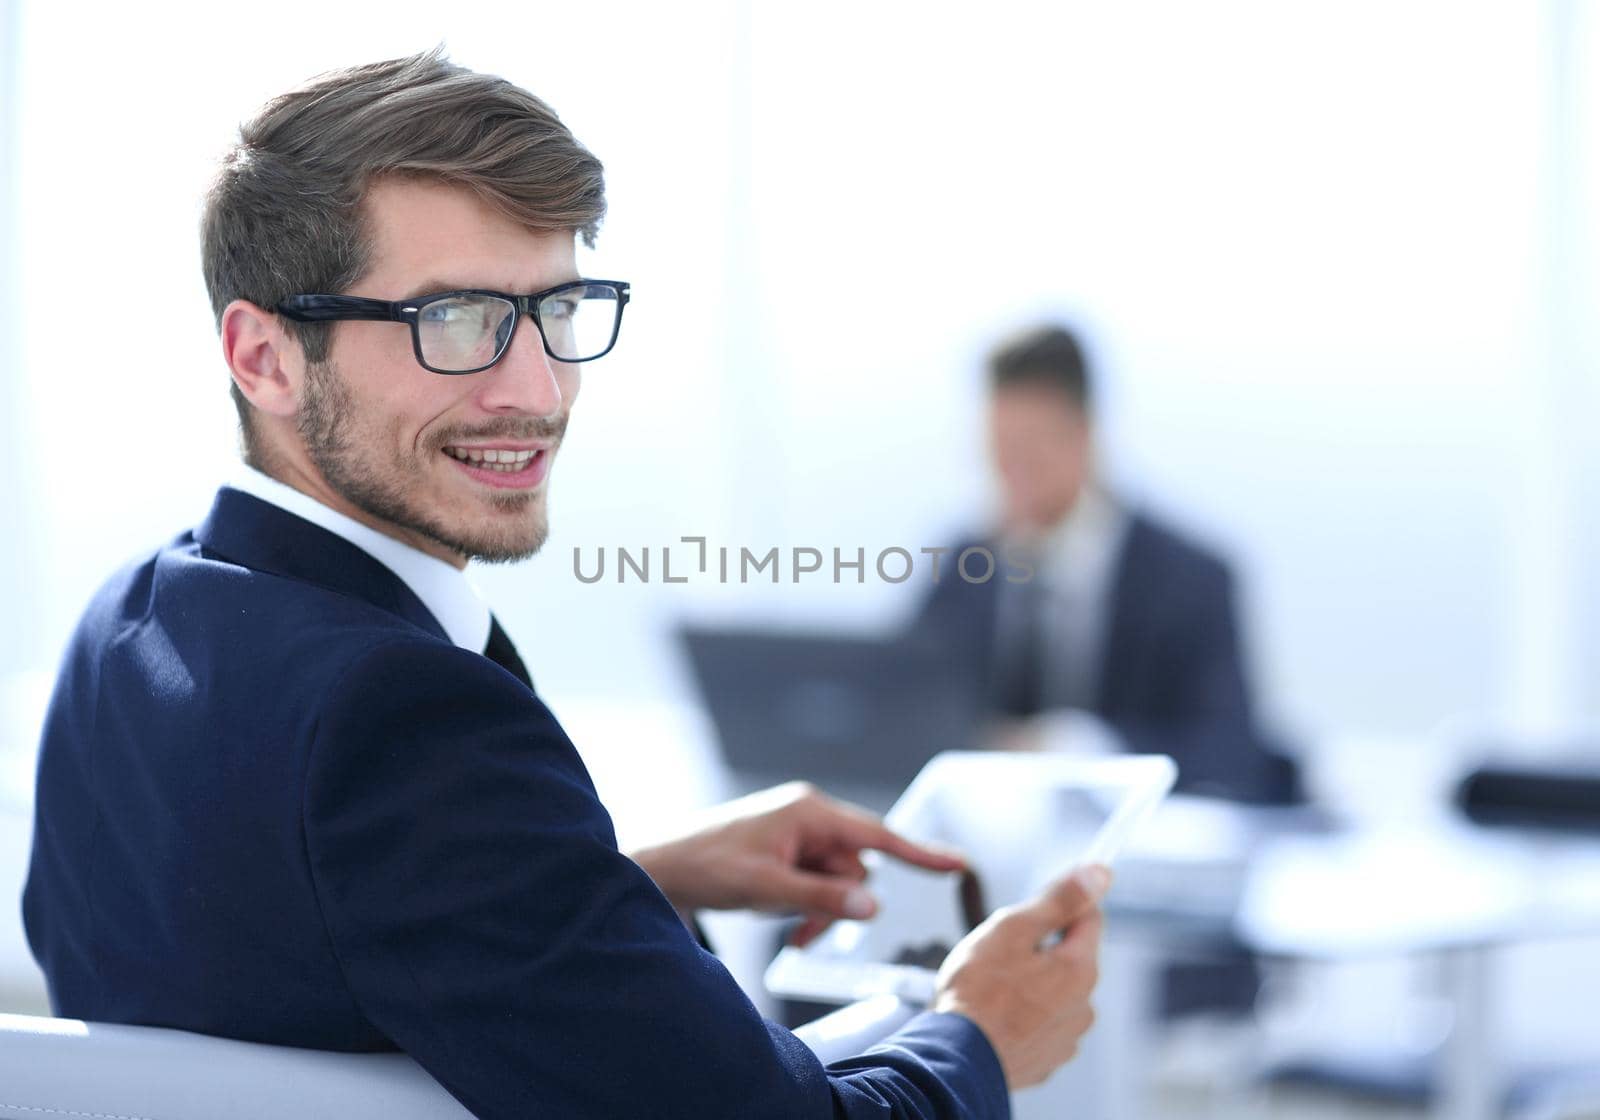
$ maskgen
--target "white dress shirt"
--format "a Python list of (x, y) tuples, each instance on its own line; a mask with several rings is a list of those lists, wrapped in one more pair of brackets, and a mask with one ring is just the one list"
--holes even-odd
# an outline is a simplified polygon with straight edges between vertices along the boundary
[(491, 628), (491, 611), (468, 578), (465, 571), (373, 529), (250, 466), (243, 463), (226, 485), (276, 506), (333, 533), (361, 549), (393, 572), (417, 597), (438, 622), (455, 645), (483, 654)]

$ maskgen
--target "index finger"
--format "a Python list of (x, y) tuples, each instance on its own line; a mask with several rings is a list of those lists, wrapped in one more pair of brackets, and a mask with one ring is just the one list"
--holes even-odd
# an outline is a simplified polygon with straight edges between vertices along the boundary
[(898, 834), (863, 810), (842, 806), (851, 829), (850, 841), (860, 847), (879, 851), (912, 865), (935, 871), (951, 871), (962, 870), (967, 866), (964, 857), (957, 852), (917, 843)]

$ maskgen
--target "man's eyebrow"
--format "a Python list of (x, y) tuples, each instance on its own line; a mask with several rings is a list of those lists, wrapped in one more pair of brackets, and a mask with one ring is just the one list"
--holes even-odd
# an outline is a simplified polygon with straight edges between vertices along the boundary
[(445, 292), (468, 289), (475, 286), (460, 284), (448, 283), (443, 281), (431, 279), (420, 284), (410, 287), (401, 302), (418, 299), (427, 296)]
[(399, 302), (411, 301), (427, 296), (451, 291), (472, 290), (494, 291), (512, 295), (526, 295), (580, 280), (581, 276), (575, 275), (559, 280), (540, 288), (516, 287), (510, 288), (500, 288), (489, 285), (462, 283), (453, 283), (440, 280), (429, 280), (421, 284), (412, 286)]

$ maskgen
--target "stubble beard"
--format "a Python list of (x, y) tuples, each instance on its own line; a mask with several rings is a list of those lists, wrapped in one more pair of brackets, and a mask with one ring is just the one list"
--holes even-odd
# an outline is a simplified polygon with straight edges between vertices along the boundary
[[(331, 362), (316, 362), (307, 366), (306, 392), (296, 424), (312, 462), (335, 491), (367, 514), (409, 531), (466, 558), (491, 563), (513, 563), (537, 554), (548, 536), (548, 518), (543, 506), (543, 489), (533, 493), (491, 493), (484, 496), (497, 513), (504, 514), (503, 525), (477, 534), (463, 527), (450, 527), (409, 501), (408, 483), (422, 476), (427, 463), (419, 461), (385, 464), (361, 458), (362, 437), (353, 430), (357, 409), (351, 391)], [(565, 419), (544, 424), (538, 434), (559, 438), (565, 427)], [(473, 432), (476, 437), (510, 436), (510, 430)], [(526, 423), (519, 425), (518, 434), (526, 435)]]

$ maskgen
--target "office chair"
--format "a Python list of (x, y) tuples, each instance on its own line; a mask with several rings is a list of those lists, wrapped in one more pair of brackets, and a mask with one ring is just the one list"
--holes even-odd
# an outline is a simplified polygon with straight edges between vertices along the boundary
[(285, 1120), (472, 1120), (471, 1114), (411, 1059), (399, 1053), (352, 1054), (279, 1047), (211, 1037), (175, 1030), (0, 1013), (0, 1120), (83, 1120)]

